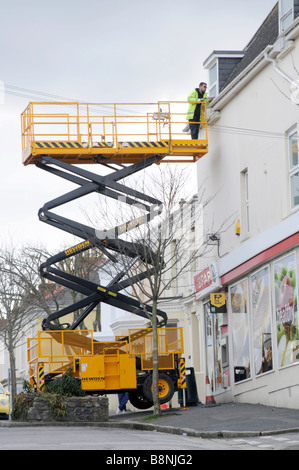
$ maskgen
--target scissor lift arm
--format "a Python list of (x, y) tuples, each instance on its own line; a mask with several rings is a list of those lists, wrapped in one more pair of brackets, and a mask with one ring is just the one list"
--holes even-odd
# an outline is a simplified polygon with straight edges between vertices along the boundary
[[(148, 319), (152, 318), (152, 307), (141, 303), (137, 300), (119, 292), (125, 288), (154, 274), (155, 270), (160, 270), (164, 263), (152, 250), (140, 243), (132, 243), (120, 238), (121, 235), (136, 227), (145, 223), (161, 212), (162, 204), (159, 200), (120, 183), (120, 180), (141, 170), (161, 160), (161, 155), (155, 155), (127, 167), (117, 163), (118, 169), (111, 165), (111, 161), (101, 157), (97, 158), (97, 163), (107, 166), (113, 170), (109, 175), (101, 176), (44, 154), (41, 162), (36, 162), (36, 166), (46, 171), (79, 185), (78, 188), (48, 202), (39, 211), (40, 220), (50, 225), (77, 236), (86, 241), (47, 259), (40, 267), (41, 276), (84, 295), (83, 299), (48, 316), (43, 322), (43, 330), (74, 329), (94, 310), (98, 303), (103, 302)], [(142, 216), (109, 230), (102, 231), (59, 215), (51, 211), (57, 207), (94, 192), (116, 199), (122, 198), (129, 205), (138, 204), (146, 213)], [(117, 256), (124, 256), (131, 259), (128, 267), (132, 267), (134, 263), (141, 261), (147, 269), (134, 276), (129, 276), (126, 268), (117, 274), (107, 286), (103, 286), (71, 274), (54, 266), (67, 258), (92, 248), (97, 248), (113, 262), (117, 263)], [(82, 309), (83, 310), (76, 320), (70, 324), (63, 323), (58, 325), (56, 321), (69, 314)], [(158, 310), (158, 327), (165, 326), (167, 322), (167, 316), (165, 312)]]

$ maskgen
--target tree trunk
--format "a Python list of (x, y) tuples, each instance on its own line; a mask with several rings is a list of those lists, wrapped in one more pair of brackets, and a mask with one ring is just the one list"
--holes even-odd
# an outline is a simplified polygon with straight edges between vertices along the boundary
[(152, 311), (153, 317), (152, 315), (153, 338), (153, 378), (152, 382), (153, 388), (154, 415), (161, 415), (159, 395), (158, 382), (159, 375), (158, 362), (158, 340), (157, 321), (157, 317), (156, 313), (157, 309), (157, 300), (154, 300), (152, 306)]
[(10, 391), (12, 399), (12, 403), (17, 394), (17, 389), (16, 370), (16, 365), (14, 349), (13, 347), (9, 347), (9, 351), (10, 371), (10, 387), (11, 387)]

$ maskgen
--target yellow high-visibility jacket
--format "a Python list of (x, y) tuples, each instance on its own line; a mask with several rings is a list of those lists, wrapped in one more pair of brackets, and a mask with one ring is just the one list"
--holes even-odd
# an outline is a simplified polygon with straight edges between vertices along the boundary
[[(201, 99), (205, 99), (206, 104), (209, 104), (208, 94), (204, 93), (203, 97), (204, 98), (199, 98), (198, 89), (194, 89), (189, 95), (187, 99), (189, 103), (188, 111), (187, 112), (186, 119), (189, 120), (193, 119), (195, 110), (197, 105), (201, 103)], [(201, 110), (201, 117), (200, 121), (203, 121), (203, 115), (202, 117), (204, 107), (202, 107)]]

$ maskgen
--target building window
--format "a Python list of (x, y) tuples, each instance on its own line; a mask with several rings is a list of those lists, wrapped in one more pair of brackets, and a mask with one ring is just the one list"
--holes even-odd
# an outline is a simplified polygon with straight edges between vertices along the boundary
[(231, 325), (233, 348), (233, 356), (234, 378), (235, 383), (242, 381), (251, 377), (250, 346), (249, 320), (248, 301), (248, 294), (247, 279), (245, 279), (230, 288), (231, 314)]
[(172, 237), (173, 237), (174, 233), (173, 229), (174, 223), (174, 218), (173, 214), (170, 214), (169, 219), (169, 236)]
[(244, 228), (244, 234), (246, 235), (249, 233), (250, 229), (250, 222), (249, 201), (249, 185), (248, 168), (241, 173), (241, 190), (242, 212), (242, 217)]
[(166, 256), (165, 260), (169, 267), (169, 271), (171, 278), (169, 282), (169, 288), (173, 288), (173, 292), (172, 295), (177, 295), (178, 284), (179, 262), (178, 242), (175, 239), (170, 242), (169, 246), (170, 250), (169, 257)]
[(293, 21), (294, 19), (294, 1), (292, 0), (280, 0), (279, 3), (279, 10), (280, 28), (280, 32), (282, 32), (288, 28)]
[(209, 95), (214, 97), (217, 96), (218, 92), (218, 61), (216, 61), (216, 62), (209, 70)]
[(298, 134), (297, 130), (295, 130), (289, 134), (288, 139), (288, 146), (289, 168), (290, 194), (291, 200), (291, 209), (293, 209), (299, 205), (299, 170), (298, 147)]
[(233, 71), (237, 66), (240, 62), (244, 56), (244, 51), (240, 51), (236, 50), (229, 51), (225, 50), (226, 51), (215, 51), (205, 60), (203, 64), (204, 68), (208, 70), (209, 76), (209, 95), (215, 97), (224, 89)]
[(270, 274), (269, 266), (266, 266), (251, 276), (251, 300), (253, 320), (253, 337), (255, 374), (259, 375), (272, 370), (273, 369), (272, 358), (272, 342), (271, 297)]

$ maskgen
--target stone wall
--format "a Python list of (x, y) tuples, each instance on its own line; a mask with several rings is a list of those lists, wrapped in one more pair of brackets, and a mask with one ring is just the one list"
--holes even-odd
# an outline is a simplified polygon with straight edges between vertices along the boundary
[(108, 397), (63, 397), (64, 407), (64, 414), (59, 416), (53, 410), (49, 402), (49, 398), (45, 397), (36, 397), (33, 402), (33, 406), (28, 410), (27, 421), (32, 422), (48, 422), (52, 421), (75, 422), (101, 422), (108, 421), (109, 417), (108, 406)]

